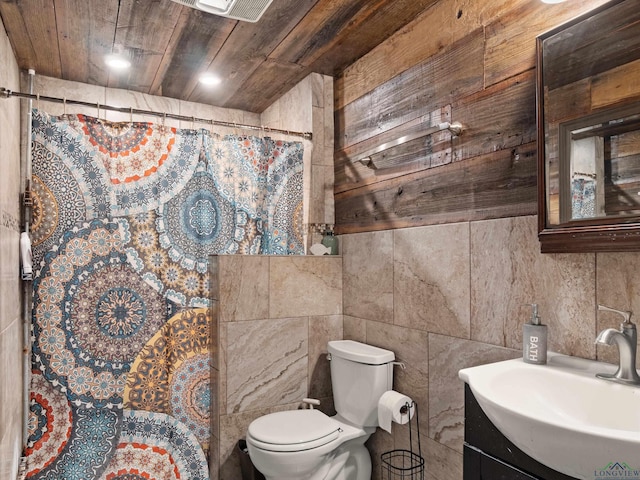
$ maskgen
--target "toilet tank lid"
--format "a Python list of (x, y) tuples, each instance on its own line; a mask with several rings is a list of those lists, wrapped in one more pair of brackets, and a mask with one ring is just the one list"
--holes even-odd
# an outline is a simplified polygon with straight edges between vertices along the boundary
[(391, 362), (395, 360), (395, 356), (394, 352), (366, 344), (350, 340), (337, 340), (328, 342), (328, 350), (330, 354), (351, 361), (366, 364), (375, 365), (379, 365)]

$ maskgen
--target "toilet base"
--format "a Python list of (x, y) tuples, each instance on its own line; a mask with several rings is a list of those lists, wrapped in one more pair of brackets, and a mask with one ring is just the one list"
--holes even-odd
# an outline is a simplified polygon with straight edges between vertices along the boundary
[(372, 463), (370, 455), (361, 438), (351, 440), (358, 443), (354, 445), (345, 445), (338, 450), (336, 457), (331, 468), (327, 474), (322, 480), (371, 480)]

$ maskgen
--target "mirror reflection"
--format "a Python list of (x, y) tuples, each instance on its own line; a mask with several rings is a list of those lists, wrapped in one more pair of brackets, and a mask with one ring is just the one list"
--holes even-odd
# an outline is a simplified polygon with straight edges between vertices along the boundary
[(560, 124), (560, 152), (567, 160), (565, 169), (560, 172), (560, 184), (567, 187), (566, 193), (559, 196), (567, 200), (560, 205), (560, 223), (578, 220), (611, 216), (640, 215), (640, 107), (633, 106), (631, 114), (626, 113), (629, 109), (618, 109), (598, 115)]

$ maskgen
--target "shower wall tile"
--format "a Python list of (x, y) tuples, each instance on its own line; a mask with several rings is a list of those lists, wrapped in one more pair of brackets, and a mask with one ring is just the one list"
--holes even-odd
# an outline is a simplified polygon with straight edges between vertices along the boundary
[[(21, 102), (18, 98), (0, 99), (0, 146), (2, 169), (0, 177), (0, 363), (2, 367), (0, 371), (0, 478), (12, 479), (16, 478), (22, 447), (22, 418), (23, 396), (22, 363), (23, 327), (21, 297), (22, 283), (19, 277), (19, 239), (21, 224), (20, 191), (24, 183), (21, 179)], [(20, 75), (12, 49), (1, 21), (0, 24), (0, 85), (11, 90), (20, 91)]]
[[(133, 108), (150, 111), (168, 113), (176, 115), (180, 113), (180, 101), (176, 99), (145, 94), (144, 93), (127, 90), (111, 88), (107, 88), (105, 94), (107, 104), (115, 106), (122, 106), (128, 108)], [(180, 128), (180, 120), (170, 118), (162, 119), (155, 115), (149, 115), (124, 113), (112, 111), (101, 112), (100, 117), (113, 122), (128, 122), (132, 119), (136, 122), (144, 122), (163, 123), (169, 127)], [(192, 125), (190, 124), (184, 128), (201, 128), (196, 124)]]
[(317, 399), (332, 397), (332, 389), (330, 371), (330, 363), (327, 358), (328, 348), (328, 342), (334, 340), (341, 340), (343, 337), (343, 320), (342, 315), (334, 315), (330, 316), (313, 316), (309, 318), (309, 349), (308, 382), (308, 396)]
[[(306, 206), (303, 223), (335, 223), (333, 191), (333, 154), (334, 150), (333, 79), (313, 72), (261, 114), (261, 123), (266, 126), (301, 132), (310, 132), (314, 135), (312, 142), (296, 138), (292, 140), (303, 141), (305, 151), (304, 160), (304, 201)], [(292, 137), (271, 135), (275, 138), (292, 139)]]
[[(326, 130), (324, 126), (324, 108), (321, 106), (314, 106), (312, 110), (312, 127), (311, 131), (314, 133), (313, 139), (314, 143), (322, 147), (325, 147), (325, 140)], [(314, 150), (312, 160), (312, 165), (321, 165), (333, 167), (333, 164), (329, 165), (325, 165), (324, 148), (319, 148)]]
[(219, 256), (219, 277), (226, 279), (220, 287), (220, 295), (221, 301), (220, 320), (224, 322), (233, 321), (265, 319), (269, 317), (269, 258), (264, 256), (233, 255)]
[[(640, 317), (640, 295), (638, 295), (638, 287), (640, 283), (640, 253), (598, 253), (596, 261), (597, 268), (596, 273), (597, 282), (596, 287), (596, 297), (599, 304), (620, 310), (633, 312), (632, 321), (637, 324)], [(620, 315), (611, 312), (597, 311), (597, 318), (595, 335), (606, 328), (613, 328), (618, 329), (622, 319)], [(618, 364), (619, 360), (619, 354), (616, 346), (602, 345), (597, 345), (597, 360)], [(637, 357), (637, 365), (640, 369), (640, 357)], [(640, 338), (638, 342), (640, 352)]]
[(227, 323), (227, 340), (228, 344), (226, 372), (227, 380), (227, 413), (236, 413), (263, 407), (275, 406), (294, 402), (303, 398), (307, 392), (308, 360), (308, 333), (309, 323), (307, 318), (265, 320)]
[(549, 325), (549, 349), (563, 353), (588, 358), (595, 358), (595, 254), (540, 254), (537, 236), (537, 217), (527, 216), (471, 223), (471, 250), (472, 266), (471, 273), (472, 299), (471, 303), (472, 339), (516, 349), (522, 349), (522, 324), (529, 320), (531, 308), (525, 304), (538, 303), (542, 322)]
[(343, 257), (344, 299), (344, 311), (346, 315), (370, 319), (382, 322), (393, 323), (393, 278), (394, 274), (393, 251), (393, 231), (388, 231), (345, 235), (340, 236)]
[[(180, 100), (179, 104), (179, 114), (183, 116), (215, 120), (225, 122), (258, 126), (260, 125), (260, 115), (235, 109), (227, 109), (199, 103)], [(226, 127), (216, 126), (216, 131), (221, 131), (222, 134), (238, 134), (245, 133), (256, 134), (259, 132), (251, 130), (244, 131), (235, 127)], [(180, 128), (191, 128), (192, 121), (187, 120), (180, 120)], [(196, 128), (203, 128), (209, 130), (212, 128), (209, 124), (203, 123), (202, 124), (196, 123)]]
[(469, 278), (469, 225), (465, 223), (396, 230), (394, 234), (394, 323), (416, 329), (464, 338), (469, 338), (470, 327), (469, 304), (470, 293)]
[[(21, 298), (21, 283), (19, 279), (19, 231), (15, 228), (8, 228), (3, 225), (0, 228), (0, 335), (20, 316), (21, 308), (20, 300)], [(3, 223), (9, 216), (5, 210), (2, 211)]]
[(342, 258), (338, 256), (324, 256), (320, 257), (303, 256), (278, 257), (272, 256), (270, 260), (270, 307), (269, 318), (278, 318), (300, 316), (325, 315), (342, 314)]
[[(95, 104), (96, 103), (106, 104), (106, 89), (103, 87), (76, 82), (68, 81), (36, 74), (34, 81), (34, 93), (42, 95), (77, 100)], [(34, 108), (38, 108), (52, 115), (63, 115), (65, 112), (65, 107), (63, 103), (48, 102), (42, 101), (38, 102), (34, 100), (33, 104)], [(94, 117), (98, 116), (96, 107), (88, 107), (68, 104), (66, 108), (66, 113), (71, 114), (82, 114)], [(28, 75), (23, 75), (22, 81), (24, 90), (28, 92)], [(106, 118), (104, 109), (101, 113), (101, 118)]]
[(218, 437), (212, 437), (210, 442), (209, 463), (209, 480), (220, 480), (219, 472), (220, 468), (220, 441)]
[(22, 322), (16, 317), (0, 334), (0, 363), (2, 370), (0, 378), (0, 478), (7, 479), (12, 479), (16, 477), (22, 446), (22, 407), (21, 394), (23, 386), (22, 379)]
[(478, 342), (434, 334), (429, 334), (429, 425), (428, 436), (439, 443), (462, 453), (464, 430), (464, 382), (458, 378), (458, 371), (463, 368), (515, 358), (521, 356), (521, 351), (504, 348)]
[(220, 410), (219, 399), (219, 395), (220, 373), (218, 369), (212, 367), (210, 371), (210, 379), (211, 387), (210, 391), (211, 399), (211, 406), (210, 410), (211, 420), (211, 435), (219, 439), (220, 435), (219, 414)]
[(208, 266), (210, 298), (212, 300), (220, 300), (220, 285), (219, 260), (220, 256), (216, 255), (208, 256)]
[(323, 76), (324, 84), (324, 109), (323, 113), (324, 117), (323, 126), (325, 130), (324, 140), (325, 151), (330, 154), (326, 156), (325, 165), (329, 165), (333, 166), (333, 156), (335, 141), (334, 134), (334, 85), (333, 78), (328, 76)]
[(335, 216), (333, 198), (334, 171), (333, 167), (314, 165), (310, 165), (310, 174), (309, 209), (309, 223), (321, 223), (334, 224)]
[(222, 415), (227, 413), (227, 370), (228, 361), (227, 363), (228, 342), (228, 323), (222, 322), (218, 325), (219, 339), (219, 372), (218, 395), (219, 413)]

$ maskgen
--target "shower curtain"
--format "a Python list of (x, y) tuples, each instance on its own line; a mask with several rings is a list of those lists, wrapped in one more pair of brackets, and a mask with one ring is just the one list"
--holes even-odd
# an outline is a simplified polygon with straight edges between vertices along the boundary
[(149, 123), (111, 123), (82, 115), (55, 117), (35, 109), (33, 116), (32, 156), (33, 168), (32, 190), (33, 204), (32, 234), (35, 278), (33, 283), (32, 360), (29, 437), (27, 447), (27, 478), (61, 480), (208, 479), (208, 446), (210, 431), (210, 319), (208, 294), (207, 257), (212, 254), (302, 254), (302, 144), (248, 136), (218, 135), (206, 130), (177, 129)]

